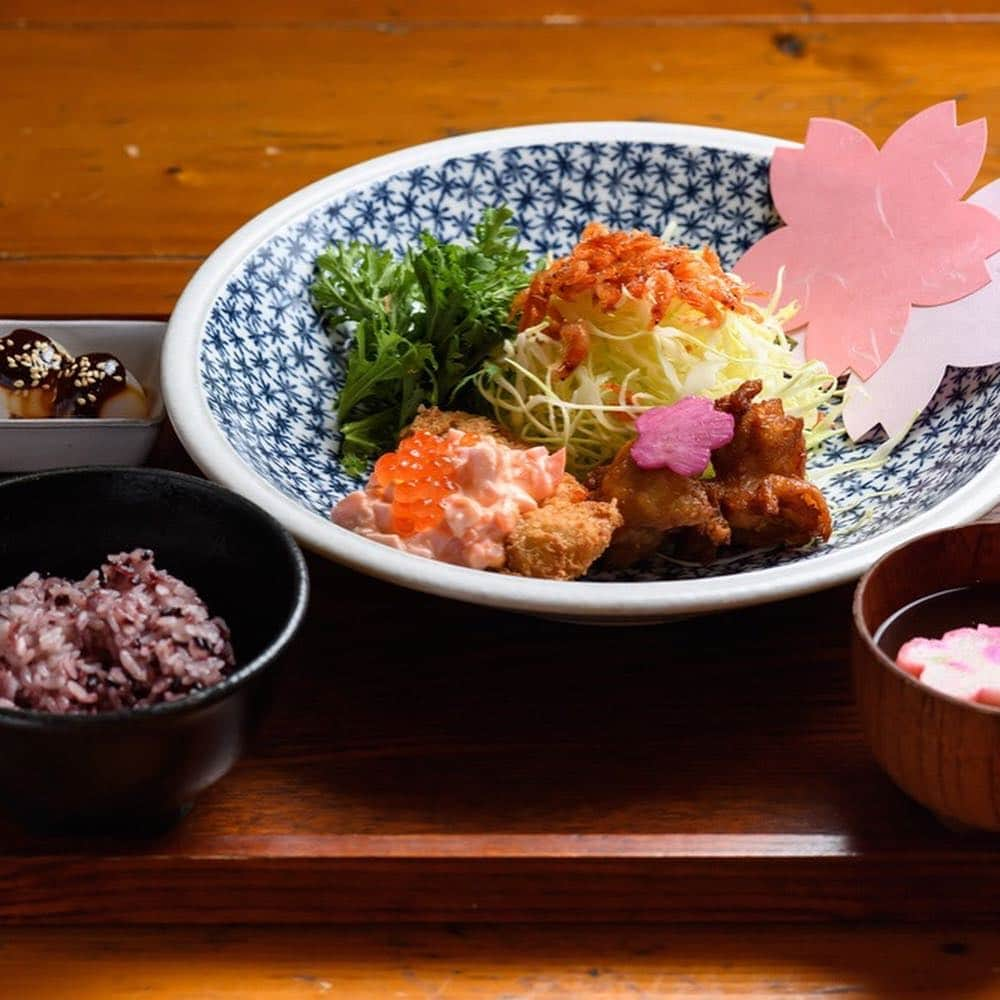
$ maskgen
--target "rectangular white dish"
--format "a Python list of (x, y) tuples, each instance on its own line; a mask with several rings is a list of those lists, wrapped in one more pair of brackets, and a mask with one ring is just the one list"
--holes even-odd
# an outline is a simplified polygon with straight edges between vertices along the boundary
[(100, 319), (86, 320), (49, 320), (20, 318), (0, 320), (0, 338), (16, 328), (28, 328), (61, 343), (72, 355), (101, 350), (115, 355), (138, 380), (146, 393), (150, 409), (147, 420), (68, 418), (22, 419), (0, 418), (0, 473), (23, 472), (91, 465), (140, 465), (145, 461), (155, 442), (164, 418), (164, 407), (160, 386), (160, 353), (167, 324), (157, 321)]

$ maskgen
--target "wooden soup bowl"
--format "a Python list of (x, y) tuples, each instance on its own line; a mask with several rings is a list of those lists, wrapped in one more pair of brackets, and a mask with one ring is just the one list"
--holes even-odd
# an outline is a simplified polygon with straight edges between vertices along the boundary
[[(854, 597), (852, 667), (855, 696), (865, 736), (879, 764), (905, 793), (933, 811), (949, 826), (1000, 830), (1000, 710), (939, 693), (900, 670), (873, 640), (877, 629), (894, 613), (918, 599), (946, 590), (981, 583), (1000, 583), (1000, 523), (977, 523), (968, 526), (936, 532), (911, 541), (883, 557), (860, 581)], [(1000, 607), (996, 619), (983, 624), (1000, 625)]]

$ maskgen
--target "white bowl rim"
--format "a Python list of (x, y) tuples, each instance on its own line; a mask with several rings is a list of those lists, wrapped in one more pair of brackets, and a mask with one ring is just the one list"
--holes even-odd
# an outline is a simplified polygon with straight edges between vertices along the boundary
[(798, 143), (754, 133), (674, 123), (611, 121), (545, 124), (478, 132), (414, 146), (361, 163), (319, 180), (271, 206), (240, 228), (206, 259), (185, 288), (170, 319), (163, 347), (161, 374), (163, 396), (177, 434), (191, 457), (207, 476), (258, 504), (284, 524), (305, 547), (343, 565), (393, 583), (444, 597), (515, 611), (576, 619), (650, 621), (752, 605), (802, 595), (855, 580), (885, 553), (920, 534), (961, 524), (982, 515), (1000, 499), (1000, 452), (971, 480), (940, 503), (880, 536), (814, 559), (731, 575), (695, 579), (633, 582), (550, 581), (506, 575), (448, 565), (398, 551), (352, 533), (307, 510), (266, 481), (246, 464), (214, 423), (199, 377), (199, 348), (210, 309), (235, 267), (276, 231), (342, 193), (400, 171), (453, 158), (515, 146), (594, 141), (675, 143), (769, 156), (777, 147), (797, 147)]

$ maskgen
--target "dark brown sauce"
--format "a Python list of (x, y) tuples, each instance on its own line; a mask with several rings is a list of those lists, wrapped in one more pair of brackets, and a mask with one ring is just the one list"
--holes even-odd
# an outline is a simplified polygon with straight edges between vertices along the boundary
[(126, 370), (120, 361), (113, 355), (101, 352), (95, 352), (79, 356), (59, 372), (56, 387), (54, 417), (70, 417), (97, 418), (104, 402), (126, 389)]
[(945, 632), (958, 628), (985, 625), (1000, 626), (1000, 584), (978, 583), (968, 587), (957, 588), (930, 594), (902, 608), (887, 619), (876, 631), (874, 637), (876, 643), (894, 662), (901, 646), (913, 637), (940, 638)]
[(0, 337), (0, 385), (7, 389), (26, 390), (51, 386), (63, 365), (69, 362), (68, 356), (45, 335), (28, 329), (19, 328)]

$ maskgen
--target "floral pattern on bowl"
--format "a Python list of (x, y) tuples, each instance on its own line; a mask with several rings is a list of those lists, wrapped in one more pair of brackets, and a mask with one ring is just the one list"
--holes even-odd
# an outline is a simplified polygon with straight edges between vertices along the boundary
[[(359, 188), (282, 227), (242, 263), (211, 307), (200, 355), (201, 382), (213, 416), (238, 454), (262, 477), (310, 511), (324, 517), (333, 503), (360, 484), (340, 469), (334, 403), (343, 378), (344, 339), (329, 337), (320, 326), (307, 294), (314, 259), (327, 243), (349, 239), (372, 241), (400, 252), (425, 229), (446, 240), (466, 238), (484, 206), (507, 202), (514, 210), (524, 245), (538, 255), (565, 252), (593, 218), (615, 227), (661, 231), (672, 224), (678, 241), (711, 245), (728, 265), (778, 223), (768, 194), (768, 157), (710, 147), (648, 142), (580, 142), (506, 148), (478, 153), (408, 170)], [(829, 544), (798, 551), (755, 552), (722, 560), (707, 567), (682, 566), (668, 561), (623, 572), (594, 574), (593, 579), (630, 581), (715, 576), (808, 559), (867, 540), (933, 507), (984, 468), (996, 451), (1000, 367), (952, 371), (926, 412), (881, 469), (842, 475), (825, 486), (837, 528)], [(877, 445), (843, 442), (831, 442), (809, 460), (811, 474), (868, 455)]]

